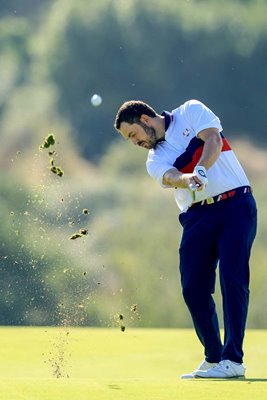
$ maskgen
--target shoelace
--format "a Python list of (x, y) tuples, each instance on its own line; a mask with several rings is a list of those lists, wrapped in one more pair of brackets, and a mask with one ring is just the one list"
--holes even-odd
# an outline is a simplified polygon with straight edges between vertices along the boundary
[(227, 368), (227, 364), (226, 360), (223, 360), (219, 362), (216, 366), (212, 367), (213, 369), (218, 370), (216, 369), (221, 369), (221, 367), (229, 369)]

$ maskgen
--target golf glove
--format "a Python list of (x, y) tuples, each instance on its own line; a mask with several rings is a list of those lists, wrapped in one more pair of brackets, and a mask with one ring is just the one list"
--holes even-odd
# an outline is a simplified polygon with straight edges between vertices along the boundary
[(194, 173), (196, 174), (198, 178), (202, 183), (204, 187), (207, 186), (208, 182), (207, 173), (205, 167), (197, 165), (194, 169)]

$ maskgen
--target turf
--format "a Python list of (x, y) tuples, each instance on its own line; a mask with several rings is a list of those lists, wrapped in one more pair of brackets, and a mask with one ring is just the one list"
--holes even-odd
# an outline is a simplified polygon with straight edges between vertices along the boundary
[(247, 372), (246, 379), (216, 380), (179, 380), (180, 374), (191, 371), (202, 359), (202, 350), (192, 330), (128, 329), (122, 333), (120, 329), (66, 328), (31, 328), (1, 327), (0, 332), (0, 400), (50, 400), (54, 399), (65, 400), (129, 400), (133, 399), (144, 400), (165, 400), (179, 399), (183, 400), (220, 399), (261, 400), (267, 398), (267, 331), (247, 331), (245, 345)]

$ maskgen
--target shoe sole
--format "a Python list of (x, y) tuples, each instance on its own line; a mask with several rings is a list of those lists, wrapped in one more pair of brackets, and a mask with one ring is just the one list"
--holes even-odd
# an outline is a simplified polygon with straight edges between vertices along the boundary
[(179, 378), (184, 379), (195, 379), (196, 377), (196, 375), (190, 374), (186, 375), (183, 375)]
[(194, 378), (199, 379), (236, 379), (243, 378), (244, 380), (245, 376), (246, 375), (239, 375), (227, 377), (209, 377), (211, 376), (207, 377), (204, 377), (197, 375), (196, 374)]

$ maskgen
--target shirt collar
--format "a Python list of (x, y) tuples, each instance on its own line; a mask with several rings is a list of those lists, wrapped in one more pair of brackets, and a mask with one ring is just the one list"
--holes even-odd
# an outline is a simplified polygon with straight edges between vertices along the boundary
[(169, 126), (173, 120), (173, 116), (170, 112), (166, 111), (163, 111), (161, 115), (164, 116), (165, 120), (165, 133), (168, 130)]

